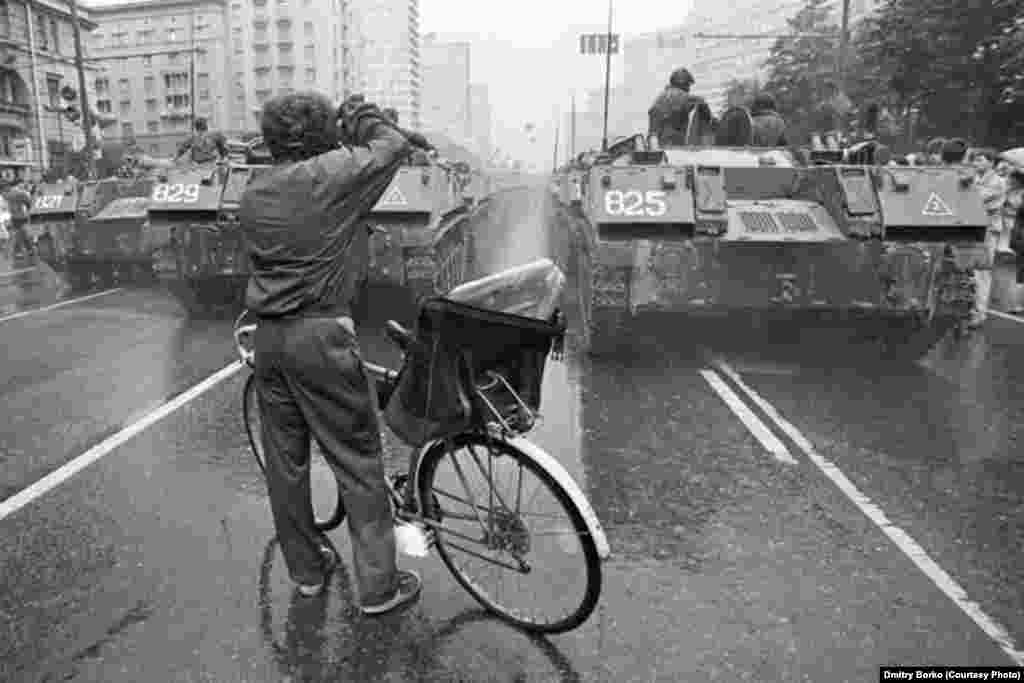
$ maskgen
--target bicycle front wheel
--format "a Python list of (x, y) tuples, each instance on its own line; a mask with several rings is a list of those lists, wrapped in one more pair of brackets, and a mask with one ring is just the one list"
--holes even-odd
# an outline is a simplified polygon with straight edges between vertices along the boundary
[[(330, 531), (341, 525), (346, 514), (337, 479), (314, 438), (311, 445), (310, 460), (310, 481), (316, 529), (322, 531)], [(266, 476), (266, 467), (265, 452), (261, 436), (261, 419), (254, 375), (250, 374), (246, 381), (243, 391), (243, 418), (250, 446), (261, 472)]]
[(571, 630), (584, 623), (596, 607), (601, 589), (601, 565), (596, 544), (586, 526), (583, 515), (564, 488), (544, 467), (507, 441), (480, 433), (468, 433), (434, 444), (420, 462), (419, 489), (425, 519), (433, 520), (437, 551), (458, 582), (486, 609), (520, 628), (539, 633), (558, 633)]

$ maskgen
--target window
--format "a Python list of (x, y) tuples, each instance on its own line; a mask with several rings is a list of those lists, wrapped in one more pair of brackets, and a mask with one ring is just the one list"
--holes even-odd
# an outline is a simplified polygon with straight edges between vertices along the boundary
[(146, 106), (147, 112), (152, 113), (157, 112), (158, 102), (156, 98), (150, 98), (146, 100)]
[(189, 96), (183, 94), (167, 95), (165, 99), (167, 107), (174, 108), (183, 108), (189, 106)]
[(151, 133), (155, 133), (159, 132), (159, 121), (147, 121), (146, 128), (147, 126), (147, 132)]
[(111, 101), (106, 99), (102, 100), (97, 100), (97, 108), (99, 112), (108, 114), (111, 113), (112, 109)]
[(37, 13), (34, 18), (37, 37), (37, 48), (44, 50), (49, 50), (49, 35), (47, 21), (42, 13)]
[(232, 11), (236, 12), (240, 12), (242, 8), (241, 3), (239, 2), (232, 2), (231, 7)]
[(145, 30), (141, 30), (137, 32), (137, 43), (141, 45), (147, 44), (153, 40), (153, 32), (150, 28)]
[(125, 116), (131, 112), (131, 100), (122, 100), (120, 103), (120, 113)]
[(257, 90), (255, 94), (257, 100), (260, 104), (264, 103), (271, 97), (271, 92), (268, 88), (263, 90)]
[(316, 61), (316, 49), (315, 45), (310, 44), (305, 46), (305, 61), (308, 63), (312, 63)]
[(152, 155), (157, 155), (160, 153), (160, 148), (159, 144), (150, 144), (149, 148)]
[(177, 39), (177, 32), (175, 28), (168, 28), (167, 31), (167, 40), (174, 43)]
[(122, 138), (130, 138), (134, 137), (134, 133), (133, 124), (129, 122), (123, 122), (122, 125)]
[(196, 64), (200, 66), (205, 66), (207, 63), (207, 53), (205, 50), (201, 50), (196, 53)]
[(206, 90), (201, 90), (199, 94), (199, 99), (203, 101), (208, 101), (210, 98), (210, 92), (207, 88)]
[(313, 38), (315, 33), (314, 23), (308, 20), (304, 25), (304, 32), (306, 38)]
[(52, 43), (52, 48), (54, 52), (60, 52), (59, 31), (58, 25), (56, 19), (50, 19), (49, 24)]
[(142, 65), (147, 68), (152, 67), (152, 57), (148, 55), (144, 55), (142, 58)]
[(5, 37), (10, 37), (10, 19), (11, 21), (10, 9), (6, 1), (4, 0), (0, 4), (0, 36)]
[(164, 73), (165, 89), (170, 90), (187, 88), (189, 84), (189, 74), (185, 72)]
[(305, 71), (305, 82), (308, 84), (312, 84), (316, 82), (316, 68), (307, 68)]
[(130, 91), (130, 80), (127, 78), (119, 78), (119, 89), (121, 93), (126, 93)]
[(109, 91), (109, 83), (108, 79), (104, 78), (98, 78), (95, 82), (95, 90), (97, 94), (101, 94), (105, 93)]
[(47, 90), (50, 107), (59, 107), (61, 103), (60, 100), (60, 85), (61, 81), (59, 77), (53, 76), (47, 76), (46, 79)]
[(150, 94), (154, 93), (155, 87), (155, 76), (149, 75), (144, 77), (144, 89), (145, 93)]
[(209, 74), (205, 73), (198, 73), (197, 76), (197, 83), (198, 87), (203, 88), (209, 88), (210, 84), (210, 78)]
[(172, 52), (167, 54), (167, 60), (168, 64), (173, 65), (177, 65), (181, 63), (181, 57), (180, 53), (176, 52)]

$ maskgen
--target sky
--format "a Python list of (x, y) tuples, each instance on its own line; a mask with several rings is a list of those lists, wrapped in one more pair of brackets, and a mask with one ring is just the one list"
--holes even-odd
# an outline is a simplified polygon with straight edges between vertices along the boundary
[[(604, 58), (578, 55), (579, 32), (607, 30), (608, 4), (599, 0), (516, 0), (512, 2), (449, 0), (420, 0), (420, 28), (422, 33), (459, 34), (457, 38), (471, 41), (471, 77), (473, 81), (488, 84), (494, 114), (496, 144), (521, 160), (550, 168), (553, 151), (557, 113), (569, 111), (570, 92), (603, 87)], [(646, 32), (681, 24), (685, 19), (693, 0), (670, 3), (663, 0), (617, 0), (613, 13), (613, 32), (628, 34)], [(537, 141), (531, 144), (523, 129), (526, 122), (535, 124)], [(613, 60), (611, 80), (616, 81), (617, 62)]]

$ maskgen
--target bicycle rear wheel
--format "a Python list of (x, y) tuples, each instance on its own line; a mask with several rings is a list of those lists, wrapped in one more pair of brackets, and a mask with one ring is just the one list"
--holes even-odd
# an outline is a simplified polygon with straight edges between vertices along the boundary
[[(310, 460), (310, 475), (315, 523), (317, 529), (321, 531), (330, 531), (340, 526), (346, 515), (338, 481), (315, 439), (311, 445)], [(261, 424), (259, 406), (255, 383), (255, 375), (250, 374), (246, 381), (243, 391), (243, 418), (250, 446), (261, 472), (265, 475), (265, 455), (261, 437)]]
[[(598, 603), (603, 578), (597, 546), (587, 527), (582, 514), (567, 492), (547, 470), (509, 442), (481, 433), (466, 433), (435, 444), (424, 455), (419, 468), (419, 491), (426, 519), (436, 521), (436, 546), (441, 558), (458, 582), (486, 609), (520, 628), (539, 633), (558, 633), (572, 630), (586, 621)], [(532, 591), (536, 607), (527, 606), (527, 593)], [(524, 505), (531, 506), (540, 499), (537, 512), (523, 510)], [(498, 575), (492, 586), (485, 586), (483, 582)]]

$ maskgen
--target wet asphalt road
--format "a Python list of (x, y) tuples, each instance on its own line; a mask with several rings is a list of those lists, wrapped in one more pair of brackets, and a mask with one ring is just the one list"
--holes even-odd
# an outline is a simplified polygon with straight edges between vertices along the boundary
[[(534, 640), (481, 614), (436, 558), (401, 560), (424, 573), (424, 593), (419, 604), (404, 613), (370, 621), (356, 615), (350, 576), (343, 565), (323, 600), (295, 600), (276, 547), (263, 483), (247, 449), (239, 411), (243, 369), (0, 523), (0, 681), (875, 681), (878, 665), (1008, 665), (1012, 660), (773, 423), (716, 364), (723, 360), (938, 564), (1019, 646), (1024, 642), (1024, 447), (1024, 322), (994, 317), (982, 332), (945, 342), (920, 364), (880, 370), (829, 357), (842, 350), (754, 348), (731, 339), (697, 349), (678, 344), (656, 356), (591, 360), (572, 353), (547, 367), (543, 422), (530, 437), (557, 457), (584, 488), (608, 533), (612, 549), (599, 608), (589, 622), (570, 634)], [(6, 309), (0, 316), (6, 356), (0, 367), (0, 391), (6, 419), (0, 425), (0, 499), (9, 497), (234, 360), (229, 321), (188, 322), (177, 304), (159, 291), (127, 290), (4, 321), (17, 306), (44, 306), (67, 294), (50, 272), (31, 282), (1, 282)], [(510, 194), (496, 207), (493, 231), (479, 242), (483, 270), (526, 262), (547, 252), (544, 196), (537, 192)], [(769, 428), (793, 462), (780, 460), (748, 429), (701, 370), (721, 379)], [(360, 330), (367, 357), (392, 363), (396, 355), (374, 326)], [(389, 457), (398, 465), (406, 452), (389, 438)], [(346, 532), (331, 535), (348, 559)]]

